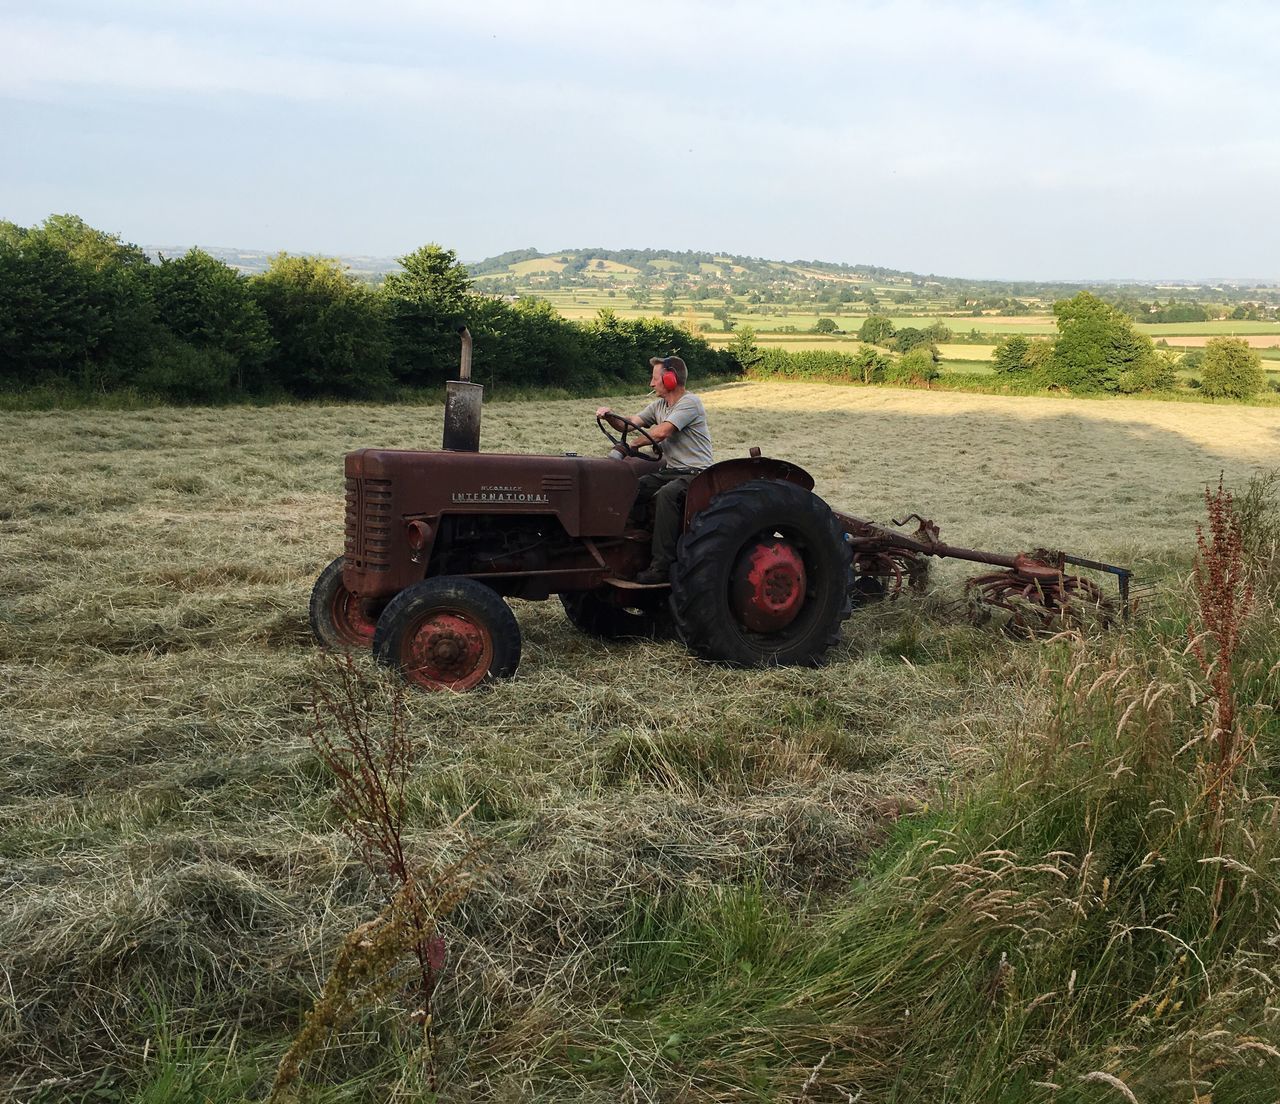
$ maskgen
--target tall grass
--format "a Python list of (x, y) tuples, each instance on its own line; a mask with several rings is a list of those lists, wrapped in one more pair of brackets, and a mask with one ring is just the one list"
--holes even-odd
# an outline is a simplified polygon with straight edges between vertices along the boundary
[[(1044, 649), (1039, 677), (1051, 687), (1051, 715), (1019, 727), (982, 782), (924, 816), (900, 823), (896, 838), (838, 905), (809, 923), (789, 923), (769, 900), (734, 901), (730, 920), (722, 897), (683, 902), (657, 925), (649, 912), (637, 932), (652, 950), (639, 958), (644, 992), (661, 996), (640, 1015), (582, 1046), (611, 1078), (642, 1069), (644, 1088), (685, 1083), (699, 1100), (832, 1099), (993, 1101), (1106, 1099), (1092, 1085), (1143, 1100), (1272, 1100), (1280, 1077), (1280, 807), (1274, 790), (1216, 786), (1219, 752), (1201, 736), (1219, 713), (1212, 687), (1198, 677), (1177, 630), (1185, 615), (1174, 604), (1162, 620), (1100, 647), (1066, 638)], [(1280, 622), (1271, 606), (1249, 621), (1235, 667), (1243, 731), (1275, 751), (1280, 745), (1274, 702), (1280, 699)], [(1201, 605), (1193, 617), (1211, 622), (1216, 612)]]

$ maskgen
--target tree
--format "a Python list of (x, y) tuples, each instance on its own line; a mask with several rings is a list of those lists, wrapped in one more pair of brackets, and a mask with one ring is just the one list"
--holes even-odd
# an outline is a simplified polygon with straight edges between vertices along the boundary
[(940, 374), (930, 348), (925, 346), (916, 346), (895, 361), (891, 362), (885, 370), (884, 377), (887, 382), (914, 385), (926, 384), (938, 378)]
[(820, 334), (833, 334), (837, 332), (838, 328), (836, 322), (830, 318), (823, 317), (818, 319), (813, 327), (813, 332)]
[(1088, 292), (1080, 292), (1071, 299), (1057, 302), (1054, 307), (1059, 333), (1045, 383), (1083, 391), (1121, 391), (1127, 378), (1148, 372), (1155, 350), (1150, 339), (1134, 330), (1132, 320), (1121, 311)]
[[(458, 327), (473, 321), (478, 312), (479, 298), (471, 294), (471, 278), (452, 251), (431, 242), (398, 260), (404, 271), (389, 274), (382, 285), (381, 294), (386, 306), (389, 328), (391, 370), (397, 379), (418, 386), (437, 384), (452, 377), (458, 361)], [(559, 286), (557, 278), (549, 281), (549, 286)]]
[(889, 364), (888, 358), (873, 348), (863, 347), (854, 358), (855, 369), (862, 383), (867, 384), (883, 380)]
[(163, 259), (149, 270), (152, 293), (160, 321), (178, 339), (197, 350), (216, 350), (226, 355), (237, 389), (243, 390), (247, 380), (251, 387), (260, 382), (260, 373), (273, 344), (266, 318), (251, 294), (248, 280), (229, 266), (195, 247), (179, 259)]
[(1043, 381), (1050, 375), (1056, 341), (1046, 338), (1031, 340), (1025, 356), (1028, 371), (1033, 379)]
[(276, 345), (266, 364), (269, 381), (298, 396), (322, 395), (371, 396), (385, 392), (391, 383), (388, 362), (389, 347), (384, 306), (377, 294), (351, 277), (338, 261), (324, 258), (283, 255), (274, 256), (266, 273), (250, 281), (253, 296), (266, 318)]
[(744, 325), (737, 329), (733, 340), (728, 347), (728, 352), (738, 364), (743, 372), (747, 372), (762, 360), (760, 351), (756, 344), (756, 332), (752, 327)]
[(415, 303), (429, 303), (442, 313), (461, 313), (471, 292), (471, 278), (465, 266), (460, 263), (454, 251), (442, 247), (435, 243), (430, 243), (398, 259), (404, 271), (388, 273), (383, 285), (384, 290), (390, 297)]
[(1202, 393), (1214, 397), (1248, 398), (1262, 390), (1266, 380), (1259, 354), (1240, 338), (1220, 337), (1207, 341), (1201, 365), (1202, 375)]
[(861, 341), (873, 344), (886, 344), (893, 337), (894, 329), (891, 320), (887, 317), (879, 315), (870, 315), (861, 325), (858, 336)]
[(1142, 358), (1136, 365), (1122, 376), (1120, 389), (1126, 393), (1135, 393), (1157, 391), (1172, 391), (1176, 386), (1179, 355), (1167, 349), (1158, 349), (1152, 356)]
[(1030, 341), (1021, 335), (1016, 334), (1002, 339), (997, 343), (993, 356), (994, 372), (999, 375), (1018, 375), (1025, 374), (1029, 368), (1027, 355), (1030, 348)]
[(891, 342), (892, 346), (899, 352), (905, 354), (919, 347), (932, 347), (934, 343), (929, 331), (914, 327), (904, 327), (896, 332)]
[(28, 231), (7, 223), (0, 238), (0, 377), (23, 383), (62, 380), (87, 388), (108, 389), (130, 382), (160, 335), (147, 281), (148, 258), (135, 246), (122, 243), (118, 237), (91, 228), (75, 215), (56, 215)]

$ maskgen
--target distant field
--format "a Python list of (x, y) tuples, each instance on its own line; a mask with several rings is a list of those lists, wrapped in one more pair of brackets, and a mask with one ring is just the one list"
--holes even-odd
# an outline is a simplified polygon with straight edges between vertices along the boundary
[[(823, 312), (749, 314), (737, 309), (732, 314), (738, 324), (756, 331), (756, 345), (793, 350), (826, 350), (854, 354), (863, 346), (856, 335), (866, 315), (859, 314)], [(1202, 347), (1214, 336), (1239, 335), (1268, 360), (1280, 359), (1280, 323), (1217, 322), (1169, 324), (1139, 324), (1137, 328), (1155, 340), (1164, 339), (1173, 350)], [(1016, 333), (1032, 338), (1056, 335), (1056, 320), (1049, 314), (1019, 317), (979, 316), (955, 314), (919, 315), (890, 314), (894, 328), (927, 326), (939, 321), (958, 335), (967, 335), (974, 331), (997, 338)], [(651, 302), (642, 307), (620, 294), (610, 299), (602, 289), (577, 289), (550, 293), (546, 297), (567, 317), (583, 320), (593, 319), (603, 306), (623, 317), (650, 317), (660, 313), (661, 303)], [(726, 333), (711, 312), (715, 307), (704, 301), (677, 300), (670, 319), (700, 334), (713, 345), (722, 347), (733, 341), (733, 332)], [(984, 374), (989, 372), (994, 343), (963, 344), (948, 341), (940, 345), (942, 371)], [(843, 332), (835, 335), (817, 335), (810, 332), (819, 318), (831, 318)]]
[(1201, 322), (1148, 324), (1139, 323), (1137, 328), (1153, 336), (1165, 336), (1206, 334), (1211, 336), (1274, 335), (1280, 341), (1280, 322), (1257, 322), (1216, 320)]
[(942, 343), (938, 348), (943, 360), (961, 360), (981, 362), (989, 361), (995, 349), (995, 345)]
[(1154, 339), (1164, 337), (1170, 348), (1191, 348), (1202, 347), (1216, 337), (1231, 336), (1245, 342), (1255, 349), (1274, 348), (1280, 347), (1280, 331), (1266, 334), (1253, 333), (1249, 334), (1206, 333), (1196, 334), (1172, 334), (1166, 335), (1154, 327), (1145, 327), (1145, 331)]

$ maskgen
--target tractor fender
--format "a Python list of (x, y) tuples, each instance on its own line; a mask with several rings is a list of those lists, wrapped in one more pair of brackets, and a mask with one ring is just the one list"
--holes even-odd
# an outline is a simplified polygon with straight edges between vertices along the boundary
[(714, 464), (703, 471), (690, 483), (685, 501), (684, 528), (688, 527), (693, 518), (708, 505), (715, 496), (748, 481), (760, 479), (791, 482), (811, 491), (816, 483), (807, 471), (789, 462), (758, 455), (758, 450), (752, 450), (754, 454), (747, 458), (736, 458)]

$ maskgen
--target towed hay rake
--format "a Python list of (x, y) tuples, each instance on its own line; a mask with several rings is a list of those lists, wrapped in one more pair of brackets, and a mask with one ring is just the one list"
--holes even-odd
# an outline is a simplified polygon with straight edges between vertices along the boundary
[[(520, 629), (506, 599), (543, 600), (556, 595), (575, 629), (605, 639), (675, 635), (699, 658), (740, 667), (817, 664), (840, 639), (841, 624), (858, 604), (925, 590), (931, 558), (965, 559), (993, 569), (970, 580), (965, 591), (977, 620), (999, 615), (1008, 633), (1027, 637), (1093, 621), (1109, 623), (1129, 608), (1132, 573), (1127, 569), (1045, 549), (1013, 556), (944, 544), (934, 523), (915, 514), (893, 525), (918, 524), (910, 535), (837, 511), (813, 493), (814, 479), (796, 464), (762, 456), (759, 448), (704, 469), (688, 486), (676, 559), (667, 582), (644, 584), (635, 579), (649, 561), (653, 524), (637, 506), (639, 479), (663, 459), (658, 451), (612, 437), (613, 457), (485, 453), (479, 451), (482, 387), (470, 381), (470, 335), (464, 330), (461, 378), (447, 384), (443, 447), (439, 450), (361, 449), (346, 455), (345, 549), (321, 574), (312, 591), (309, 620), (320, 643), (337, 648), (371, 647), (374, 656), (420, 688), (462, 690), (514, 674), (521, 655)], [(1094, 581), (1066, 570), (1070, 566), (1113, 574), (1119, 582), (1118, 602), (1107, 599)]]
[[(941, 540), (937, 524), (914, 513), (892, 523), (899, 528), (915, 520), (918, 528), (910, 535), (833, 510), (853, 550), (854, 594), (863, 598), (896, 597), (906, 590), (922, 593), (927, 587), (929, 557), (959, 559), (1000, 568), (969, 578), (965, 586), (971, 617), (977, 623), (988, 623), (998, 611), (1003, 611), (1005, 632), (1016, 637), (1033, 636), (1090, 623), (1111, 624), (1117, 615), (1127, 617), (1133, 597), (1133, 574), (1129, 569), (1045, 548), (1011, 555), (947, 544)], [(1068, 565), (1116, 576), (1118, 597), (1109, 599), (1097, 583), (1086, 576), (1066, 572)]]

